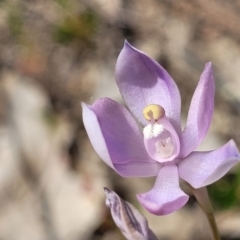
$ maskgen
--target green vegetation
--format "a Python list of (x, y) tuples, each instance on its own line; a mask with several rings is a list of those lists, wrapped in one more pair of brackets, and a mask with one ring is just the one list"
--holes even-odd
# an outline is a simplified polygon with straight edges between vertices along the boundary
[(22, 32), (23, 24), (21, 15), (20, 11), (15, 8), (11, 8), (8, 13), (8, 17), (7, 21), (9, 29), (14, 37), (18, 37)]
[(239, 206), (240, 198), (240, 170), (238, 167), (238, 171), (234, 173), (229, 174), (215, 183), (209, 186), (208, 188), (210, 196), (211, 199), (215, 208), (219, 210), (224, 209), (226, 209)]
[(67, 44), (72, 42), (76, 40), (78, 41), (89, 42), (96, 30), (97, 26), (97, 16), (93, 11), (89, 10), (88, 10), (83, 13), (77, 16), (70, 17), (66, 17), (63, 21), (63, 22), (58, 25), (55, 32), (56, 41), (63, 44)]

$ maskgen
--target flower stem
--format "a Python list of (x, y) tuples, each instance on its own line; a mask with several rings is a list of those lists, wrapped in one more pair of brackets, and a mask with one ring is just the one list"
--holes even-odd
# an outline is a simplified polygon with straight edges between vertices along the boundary
[(202, 209), (206, 216), (210, 226), (213, 240), (220, 240), (220, 237), (216, 222), (215, 220), (213, 208), (209, 198), (207, 188), (205, 187), (197, 189), (195, 189), (191, 187), (192, 192), (196, 199), (198, 203)]

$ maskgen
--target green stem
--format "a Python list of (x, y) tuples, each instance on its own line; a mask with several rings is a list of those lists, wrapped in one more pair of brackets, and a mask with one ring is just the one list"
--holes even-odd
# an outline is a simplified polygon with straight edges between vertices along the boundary
[(208, 195), (208, 192), (206, 187), (195, 189), (191, 187), (191, 190), (197, 201), (200, 206), (205, 214), (209, 223), (211, 230), (213, 240), (220, 240), (220, 236), (219, 233), (215, 219), (214, 215), (214, 211)]

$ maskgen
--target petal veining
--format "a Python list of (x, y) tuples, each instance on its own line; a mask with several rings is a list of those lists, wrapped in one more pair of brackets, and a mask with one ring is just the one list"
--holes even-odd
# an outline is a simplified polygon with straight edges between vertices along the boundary
[(145, 126), (147, 122), (142, 115), (142, 111), (147, 105), (158, 104), (162, 106), (166, 110), (166, 115), (179, 133), (180, 129), (180, 119), (181, 101), (178, 88), (173, 80), (163, 67), (143, 53), (133, 47), (126, 41), (117, 61), (115, 74), (117, 83), (124, 100), (135, 117)]
[(188, 115), (186, 126), (182, 134), (181, 139), (181, 150), (180, 157), (185, 157), (195, 149), (201, 142), (205, 136), (209, 128), (211, 122), (214, 106), (214, 101), (215, 87), (213, 73), (211, 63), (207, 63), (203, 72), (200, 78), (199, 82), (192, 98), (189, 110)]
[(157, 240), (157, 239), (150, 229), (149, 229), (147, 220), (146, 219), (133, 205), (123, 200), (113, 191), (109, 189), (105, 188), (104, 189), (106, 196), (106, 205), (110, 208), (113, 219), (116, 224), (122, 232), (126, 239), (131, 240), (135, 239), (138, 240)]
[(173, 164), (165, 164), (161, 169), (158, 175), (154, 186), (149, 192), (137, 195), (139, 201), (147, 210), (153, 214), (158, 215), (165, 215), (171, 213), (185, 205), (189, 197), (180, 189), (179, 184), (178, 173), (177, 166)]
[(179, 162), (179, 177), (186, 181), (195, 188), (200, 188), (208, 185), (218, 180), (228, 172), (235, 164), (240, 162), (240, 156), (237, 148), (233, 140), (231, 140), (220, 148), (216, 150), (205, 152), (194, 152), (192, 153), (184, 159)]
[(127, 109), (111, 99), (103, 98), (94, 103), (92, 107), (82, 103), (83, 111), (83, 121), (87, 132), (93, 147), (103, 161), (120, 174), (125, 177), (145, 177), (157, 175), (160, 165), (160, 164), (150, 158), (145, 149), (143, 141), (143, 137), (136, 122)]

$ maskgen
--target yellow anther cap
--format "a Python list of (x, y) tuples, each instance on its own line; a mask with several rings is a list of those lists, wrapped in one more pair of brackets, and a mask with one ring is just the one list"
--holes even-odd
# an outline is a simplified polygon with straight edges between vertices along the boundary
[(164, 116), (165, 112), (164, 108), (159, 105), (155, 104), (150, 104), (152, 105), (149, 105), (143, 109), (143, 115), (146, 120), (151, 121), (152, 119), (156, 121), (160, 119)]

